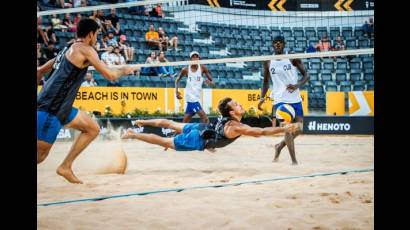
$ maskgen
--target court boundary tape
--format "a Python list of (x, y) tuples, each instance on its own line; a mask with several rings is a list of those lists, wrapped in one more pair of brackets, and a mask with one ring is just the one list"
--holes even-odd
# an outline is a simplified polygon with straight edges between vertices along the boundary
[(71, 200), (52, 202), (37, 204), (37, 207), (51, 206), (56, 205), (61, 205), (71, 203), (98, 201), (110, 199), (127, 197), (134, 196), (142, 196), (160, 193), (175, 192), (180, 192), (189, 190), (193, 190), (209, 188), (219, 188), (224, 187), (237, 186), (247, 184), (256, 184), (266, 182), (304, 178), (323, 176), (328, 176), (340, 174), (344, 175), (348, 173), (358, 173), (374, 171), (373, 167), (370, 168), (360, 169), (343, 170), (334, 172), (316, 173), (307, 175), (297, 176), (293, 176), (277, 177), (268, 179), (252, 180), (244, 181), (240, 182), (219, 184), (213, 185), (197, 186), (181, 188), (162, 189), (143, 192), (139, 192), (126, 194), (122, 194), (89, 198)]

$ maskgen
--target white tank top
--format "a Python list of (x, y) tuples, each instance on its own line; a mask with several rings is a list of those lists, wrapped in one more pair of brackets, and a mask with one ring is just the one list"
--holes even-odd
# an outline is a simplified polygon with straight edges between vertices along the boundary
[(185, 89), (185, 98), (187, 102), (200, 102), (203, 82), (201, 66), (199, 64), (198, 67), (197, 71), (193, 72), (191, 70), (191, 66), (188, 66), (188, 77)]
[(272, 83), (271, 90), (271, 95), (270, 95), (273, 100), (273, 104), (282, 103), (297, 103), (302, 101), (300, 94), (299, 89), (297, 89), (291, 93), (286, 89), (287, 85), (292, 84), (297, 84), (298, 80), (297, 69), (293, 65), (289, 59), (285, 59), (281, 60), (271, 60), (270, 63), (269, 70), (271, 78)]

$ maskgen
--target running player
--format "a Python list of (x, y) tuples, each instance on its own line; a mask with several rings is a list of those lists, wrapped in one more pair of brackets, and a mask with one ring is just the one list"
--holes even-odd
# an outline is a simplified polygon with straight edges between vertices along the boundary
[[(264, 102), (266, 93), (269, 87), (269, 81), (270, 79), (272, 84), (271, 93), (271, 98), (273, 99), (272, 114), (272, 124), (274, 127), (278, 124), (275, 117), (276, 109), (281, 105), (286, 103), (293, 107), (295, 111), (295, 119), (293, 122), (303, 123), (303, 118), (302, 99), (300, 95), (299, 88), (309, 80), (308, 74), (304, 67), (304, 66), (300, 59), (295, 59), (291, 60), (287, 59), (273, 59), (264, 63), (264, 78), (260, 101), (258, 105), (258, 110), (264, 110), (260, 107)], [(281, 150), (287, 145), (292, 160), (292, 164), (296, 166), (297, 162), (295, 154), (294, 139), (302, 130), (295, 133), (285, 133), (285, 139), (275, 146), (275, 153), (274, 162), (278, 161)], [(275, 54), (279, 55), (284, 53), (285, 41), (283, 36), (276, 36), (272, 43)], [(302, 79), (298, 81), (297, 70), (303, 75)]]
[(165, 119), (138, 120), (134, 123), (139, 126), (150, 126), (174, 129), (178, 134), (174, 137), (162, 137), (154, 134), (138, 133), (129, 128), (121, 139), (136, 139), (144, 141), (148, 143), (159, 145), (166, 149), (169, 148), (179, 151), (188, 151), (197, 150), (202, 151), (206, 149), (212, 151), (216, 148), (222, 148), (234, 141), (242, 135), (246, 135), (255, 137), (268, 136), (284, 132), (292, 133), (300, 129), (300, 124), (290, 124), (283, 127), (269, 127), (265, 128), (251, 127), (240, 122), (245, 111), (239, 103), (228, 97), (223, 99), (219, 102), (218, 109), (222, 115), (214, 122), (209, 124), (203, 123), (180, 123)]
[(72, 170), (72, 165), (77, 156), (82, 152), (99, 133), (99, 127), (96, 121), (92, 120), (85, 112), (80, 111), (72, 106), (77, 93), (80, 87), (89, 66), (90, 64), (108, 80), (115, 80), (124, 75), (132, 74), (134, 70), (127, 66), (117, 69), (108, 68), (99, 58), (97, 53), (93, 47), (97, 40), (97, 36), (99, 31), (99, 26), (93, 19), (83, 19), (78, 23), (77, 30), (77, 35), (78, 39), (73, 43), (63, 49), (56, 57), (37, 69), (37, 79), (41, 79), (42, 75), (52, 70), (50, 77), (45, 83), (40, 92), (37, 99), (37, 164), (45, 160), (60, 130), (63, 126), (81, 131), (81, 133), (75, 140), (67, 156), (57, 170), (57, 174), (62, 176), (72, 183), (83, 183), (74, 174)]
[[(205, 74), (207, 78), (205, 81), (205, 83), (213, 87), (215, 86), (211, 76), (206, 66), (202, 65), (192, 65), (187, 68), (183, 68), (180, 73), (175, 82), (175, 94), (178, 99), (183, 99), (178, 89), (178, 84), (183, 76), (187, 76), (187, 81), (185, 89), (185, 96), (187, 103), (183, 120), (183, 123), (187, 123), (191, 121), (192, 117), (197, 113), (200, 118), (202, 123), (208, 123), (209, 120), (206, 114), (203, 110), (200, 103), (201, 99), (202, 86), (204, 81), (202, 74)], [(199, 60), (199, 53), (193, 50), (190, 54), (191, 60)]]

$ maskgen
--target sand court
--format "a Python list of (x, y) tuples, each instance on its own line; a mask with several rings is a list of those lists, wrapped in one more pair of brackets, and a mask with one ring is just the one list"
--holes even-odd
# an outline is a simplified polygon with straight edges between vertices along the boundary
[[(38, 207), (37, 229), (245, 229), (374, 229), (374, 172), (366, 172), (267, 182), (216, 188), (210, 188), (109, 199), (93, 202), (83, 202), (43, 207)], [(372, 168), (374, 163), (374, 136), (346, 136), (302, 135), (295, 140), (297, 158), (299, 162), (299, 166), (292, 166), (287, 149), (283, 149), (279, 162), (273, 163), (273, 145), (280, 141), (282, 137), (242, 137), (230, 145), (214, 153), (206, 152), (177, 152), (173, 150), (165, 151), (160, 147), (133, 140), (118, 141), (98, 140), (92, 143), (79, 157), (74, 166), (74, 172), (85, 183), (81, 185), (69, 184), (62, 178), (55, 174), (55, 170), (66, 154), (71, 144), (67, 142), (58, 142), (53, 147), (48, 158), (38, 166), (37, 181), (37, 204), (43, 203), (166, 189), (221, 184), (278, 177), (301, 176), (316, 173), (334, 172), (344, 170)]]

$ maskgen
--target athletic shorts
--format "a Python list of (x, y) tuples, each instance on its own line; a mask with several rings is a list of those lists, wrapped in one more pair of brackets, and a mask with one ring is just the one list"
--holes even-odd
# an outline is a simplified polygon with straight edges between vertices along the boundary
[(174, 142), (175, 150), (180, 151), (191, 151), (196, 150), (203, 151), (205, 143), (202, 137), (201, 136), (201, 131), (202, 131), (207, 128), (207, 124), (203, 123), (187, 123), (184, 127), (181, 134), (176, 135), (174, 138)]
[(202, 110), (202, 108), (199, 102), (187, 102), (187, 106), (185, 112), (185, 114), (189, 114), (193, 116), (198, 112)]
[(272, 118), (275, 118), (276, 116), (276, 110), (280, 105), (287, 104), (293, 107), (295, 111), (295, 116), (303, 117), (303, 109), (302, 104), (301, 102), (297, 103), (285, 103), (279, 102), (281, 103), (274, 104), (272, 107)]
[(74, 119), (78, 112), (78, 109), (73, 107), (71, 111), (64, 124), (61, 123), (59, 119), (55, 116), (46, 112), (37, 110), (37, 140), (45, 141), (46, 142), (50, 144), (54, 143), (61, 128), (65, 125), (69, 123)]

